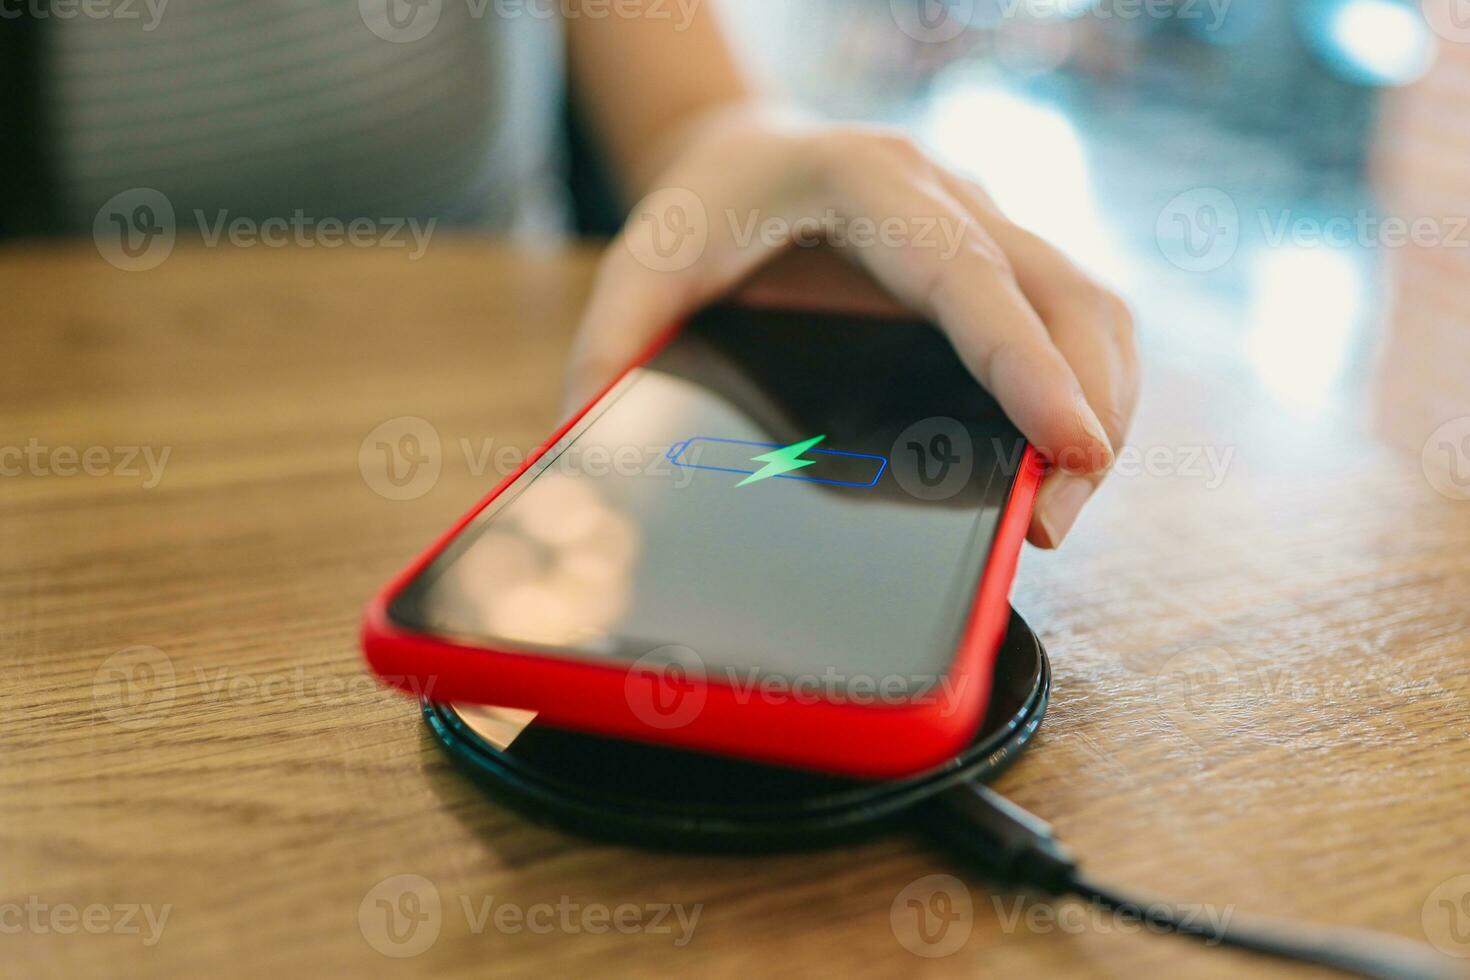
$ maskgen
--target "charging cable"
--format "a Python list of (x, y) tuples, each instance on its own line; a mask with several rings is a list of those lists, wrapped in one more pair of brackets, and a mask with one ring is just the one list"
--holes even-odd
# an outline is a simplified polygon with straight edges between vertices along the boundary
[(1358, 930), (1285, 927), (1271, 925), (1237, 926), (1234, 918), (1223, 924), (1195, 917), (1170, 904), (1126, 895), (1096, 882), (1082, 873), (1078, 863), (1054, 837), (1049, 824), (978, 782), (968, 782), (943, 792), (922, 807), (924, 823), (966, 857), (971, 868), (996, 885), (1016, 889), (1034, 889), (1056, 898), (1076, 897), (1169, 932), (1194, 936), (1209, 942), (1382, 980), (1444, 980), (1465, 976), (1449, 968), (1446, 961), (1418, 943)]

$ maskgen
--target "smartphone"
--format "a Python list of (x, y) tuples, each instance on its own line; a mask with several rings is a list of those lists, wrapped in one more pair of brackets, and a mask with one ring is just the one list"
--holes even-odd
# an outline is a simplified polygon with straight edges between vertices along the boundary
[(533, 710), (543, 724), (851, 776), (893, 778), (941, 764), (961, 750), (980, 725), (1009, 612), (1008, 595), (1043, 465), (933, 325), (905, 319), (720, 305), (672, 329), (369, 604), (361, 637), (369, 665), (387, 682), (434, 699)]

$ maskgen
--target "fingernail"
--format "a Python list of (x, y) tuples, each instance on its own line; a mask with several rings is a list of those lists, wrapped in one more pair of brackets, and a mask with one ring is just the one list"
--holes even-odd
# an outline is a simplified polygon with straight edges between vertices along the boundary
[(570, 392), (562, 398), (559, 411), (559, 417), (562, 422), (567, 421), (587, 405), (588, 398), (574, 392)]
[(1074, 396), (1077, 413), (1080, 424), (1097, 443), (1104, 454), (1101, 464), (1091, 468), (1094, 470), (1103, 469), (1111, 465), (1114, 460), (1114, 454), (1111, 442), (1101, 422), (1081, 391), (1077, 391)]
[(1040, 492), (1037, 504), (1037, 518), (1046, 536), (1050, 547), (1056, 548), (1074, 524), (1082, 508), (1094, 490), (1093, 484), (1085, 478), (1068, 474), (1058, 473), (1045, 483)]
[(582, 407), (590, 396), (586, 380), (588, 373), (580, 364), (574, 363), (569, 366), (564, 374), (559, 408), (562, 418), (566, 418)]

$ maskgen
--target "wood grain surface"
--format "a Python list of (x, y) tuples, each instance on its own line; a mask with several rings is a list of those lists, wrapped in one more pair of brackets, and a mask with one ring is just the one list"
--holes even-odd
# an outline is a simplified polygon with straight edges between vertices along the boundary
[[(531, 449), (553, 426), (561, 366), (591, 271), (590, 252), (522, 253), (475, 240), (438, 240), (419, 262), (389, 251), (178, 248), (157, 270), (123, 273), (83, 246), (0, 251), (5, 347), (1, 358), (0, 485), (0, 971), (12, 976), (748, 976), (1230, 976), (1291, 971), (1239, 954), (1143, 934), (1084, 909), (1059, 923), (1039, 904), (964, 882), (972, 909), (951, 955), (933, 958), (901, 893), (922, 877), (954, 871), (939, 852), (903, 835), (818, 853), (761, 858), (677, 856), (599, 845), (536, 826), (488, 800), (453, 772), (426, 734), (415, 704), (370, 682), (356, 650), (357, 613), (369, 595), (485, 492), (497, 476), (494, 449)], [(1396, 450), (1374, 430), (1367, 370), (1353, 371), (1312, 411), (1288, 410), (1265, 397), (1242, 363), (1176, 347), (1147, 317), (1148, 386), (1131, 443), (1137, 462), (1114, 476), (1059, 553), (1026, 552), (1013, 600), (1047, 642), (1056, 670), (1053, 704), (1038, 740), (999, 788), (1052, 823), (1099, 878), (1227, 911), (1378, 929), (1470, 954), (1470, 504), (1434, 491), (1417, 452), (1431, 433), (1407, 433)], [(359, 451), (375, 428), (406, 416), (427, 420), (440, 441), (438, 479), (415, 500), (391, 500)], [(416, 955), (397, 958), (385, 913), (432, 915), (404, 898), (401, 875), (423, 876), (441, 901)]]

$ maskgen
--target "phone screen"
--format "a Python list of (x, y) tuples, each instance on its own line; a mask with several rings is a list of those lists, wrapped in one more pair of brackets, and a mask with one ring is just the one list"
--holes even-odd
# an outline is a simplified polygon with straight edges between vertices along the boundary
[(892, 687), (918, 689), (945, 673), (955, 654), (1026, 443), (936, 330), (923, 323), (716, 307), (699, 314), (645, 364), (631, 371), (533, 465), (482, 511), (390, 604), (390, 616), (403, 626), (474, 645), (597, 661), (630, 662), (667, 646), (693, 650), (708, 671), (738, 679), (755, 672), (778, 677), (881, 678)]

